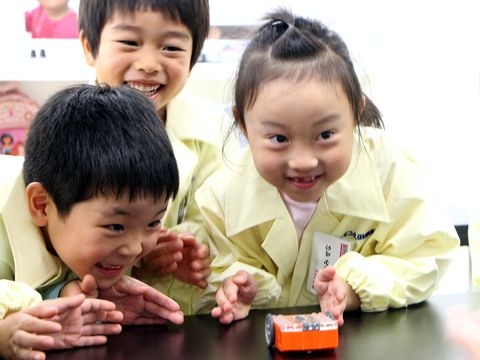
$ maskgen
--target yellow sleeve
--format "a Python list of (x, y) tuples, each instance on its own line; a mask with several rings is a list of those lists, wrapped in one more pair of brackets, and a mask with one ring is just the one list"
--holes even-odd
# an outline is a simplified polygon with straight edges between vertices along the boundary
[(383, 191), (390, 218), (390, 222), (380, 223), (373, 235), (362, 247), (342, 256), (335, 265), (338, 273), (352, 288), (360, 298), (362, 311), (380, 311), (390, 308), (398, 308), (421, 302), (431, 296), (449, 265), (455, 250), (459, 245), (460, 241), (446, 207), (438, 198), (439, 194), (432, 191), (432, 187), (418, 163), (406, 153), (393, 166), (389, 165), (383, 183)]
[[(257, 308), (272, 307), (276, 304), (281, 292), (280, 286), (273, 275), (253, 265), (248, 263), (248, 259), (241, 255), (226, 235), (225, 228), (224, 209), (221, 200), (216, 196), (216, 192), (219, 191), (220, 186), (213, 181), (208, 181), (196, 195), (196, 199), (203, 217), (203, 225), (207, 230), (209, 238), (210, 250), (212, 261), (211, 268), (212, 272), (208, 280), (209, 286), (202, 294), (201, 298), (196, 301), (196, 310), (199, 312), (209, 312), (215, 305), (215, 295), (218, 288), (224, 279), (233, 275), (242, 270), (249, 272), (255, 279), (257, 283), (257, 294), (252, 306)], [(223, 174), (220, 173), (211, 178), (214, 180)]]
[(35, 305), (42, 301), (41, 295), (29, 286), (23, 283), (4, 279), (0, 279), (0, 319), (2, 319), (10, 313), (17, 312)]

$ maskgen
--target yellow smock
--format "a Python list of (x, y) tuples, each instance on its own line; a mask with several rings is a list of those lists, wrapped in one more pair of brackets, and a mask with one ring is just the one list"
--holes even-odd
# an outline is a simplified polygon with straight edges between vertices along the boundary
[(41, 300), (40, 295), (34, 291), (29, 291), (26, 287), (39, 290), (62, 280), (66, 273), (66, 268), (58, 259), (47, 251), (43, 237), (39, 228), (33, 223), (28, 209), (23, 174), (23, 157), (16, 156), (0, 155), (0, 167), (1, 171), (0, 182), (0, 280), (9, 280), (1, 282), (0, 301), (0, 315), (4, 315), (11, 311), (17, 311), (36, 303)]
[[(167, 105), (167, 116), (166, 129), (173, 148), (179, 169), (180, 181), (179, 192), (175, 199), (170, 201), (162, 223), (166, 227), (173, 232), (194, 234), (199, 242), (208, 243), (208, 237), (201, 223), (201, 218), (199, 210), (194, 198), (195, 192), (211, 174), (221, 167), (223, 163), (222, 156), (222, 145), (229, 124), (223, 108), (220, 104), (193, 95), (184, 90)], [(133, 276), (154, 287), (178, 302), (185, 314), (192, 314), (191, 298), (200, 290), (195, 286), (183, 283), (172, 276), (157, 277), (145, 266), (141, 264), (141, 268), (133, 268)], [(234, 152), (237, 145), (234, 139), (229, 150)]]
[(293, 221), (277, 189), (265, 181), (256, 170), (248, 149), (240, 166), (224, 168), (214, 175), (196, 192), (196, 199), (202, 213), (205, 226), (210, 236), (210, 249), (213, 259), (209, 286), (195, 303), (196, 311), (209, 312), (215, 304), (215, 293), (222, 280), (242, 269), (249, 271), (258, 283), (258, 292), (253, 304), (256, 308), (294, 306), (318, 304), (317, 297), (307, 289), (312, 284), (307, 284), (313, 238), (316, 233), (327, 234), (349, 241), (351, 249), (334, 264), (338, 274), (349, 284), (360, 298), (362, 311), (380, 311), (389, 308), (398, 308), (423, 301), (432, 294), (451, 259), (453, 250), (459, 246), (459, 239), (445, 206), (438, 201), (439, 196), (433, 192), (418, 162), (406, 151), (394, 146), (381, 129), (361, 128), (361, 142), (356, 135), (351, 164), (345, 175), (329, 187), (322, 196), (299, 242)]

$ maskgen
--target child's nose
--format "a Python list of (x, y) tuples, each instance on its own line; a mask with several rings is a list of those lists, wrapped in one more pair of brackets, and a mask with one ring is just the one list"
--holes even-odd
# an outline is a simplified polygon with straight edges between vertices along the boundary
[(157, 53), (152, 49), (145, 49), (140, 52), (139, 56), (135, 63), (135, 68), (150, 74), (155, 72), (160, 71), (160, 62)]
[(313, 169), (318, 166), (318, 159), (312, 151), (303, 150), (294, 152), (288, 162), (289, 167), (296, 170), (304, 170), (302, 171)]
[(131, 236), (119, 249), (119, 254), (126, 257), (136, 257), (140, 255), (143, 251), (143, 244), (142, 240), (140, 236)]

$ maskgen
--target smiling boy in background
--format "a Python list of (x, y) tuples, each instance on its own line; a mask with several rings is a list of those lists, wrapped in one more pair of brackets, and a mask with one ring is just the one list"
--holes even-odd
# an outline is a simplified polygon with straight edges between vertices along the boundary
[(219, 106), (182, 91), (199, 56), (209, 29), (209, 0), (82, 0), (79, 9), (80, 38), (87, 63), (95, 68), (97, 84), (105, 83), (111, 86), (127, 85), (143, 92), (154, 104), (158, 114), (165, 124), (179, 166), (180, 182), (178, 196), (169, 203), (164, 219), (164, 225), (169, 231), (152, 253), (143, 260), (141, 267), (134, 269), (134, 275), (176, 299), (187, 314), (192, 311), (190, 298), (198, 289), (207, 286), (206, 279), (210, 272), (210, 260), (205, 231), (200, 227), (200, 214), (194, 199), (195, 190), (222, 164), (221, 154), (223, 109)]

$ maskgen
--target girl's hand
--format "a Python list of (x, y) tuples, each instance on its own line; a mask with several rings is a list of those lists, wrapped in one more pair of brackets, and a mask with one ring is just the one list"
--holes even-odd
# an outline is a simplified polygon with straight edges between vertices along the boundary
[(318, 272), (314, 281), (314, 286), (322, 312), (329, 312), (338, 323), (339, 327), (344, 324), (343, 314), (346, 309), (352, 310), (357, 308), (361, 305), (357, 295), (353, 291), (351, 287), (340, 277), (336, 273), (335, 267), (328, 266)]
[(257, 285), (253, 276), (246, 271), (240, 270), (237, 274), (224, 280), (217, 291), (216, 296), (217, 307), (213, 308), (211, 313), (212, 317), (219, 318), (220, 323), (224, 324), (228, 324), (233, 321), (243, 319), (247, 317), (253, 301), (257, 292)]

